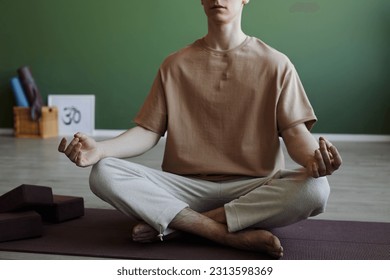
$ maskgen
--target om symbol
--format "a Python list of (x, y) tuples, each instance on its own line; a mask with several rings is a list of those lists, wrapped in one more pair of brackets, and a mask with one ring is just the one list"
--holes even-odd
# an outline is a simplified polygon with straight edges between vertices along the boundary
[(76, 107), (72, 106), (70, 107), (64, 107), (63, 112), (64, 110), (64, 115), (62, 116), (62, 120), (65, 125), (70, 125), (73, 123), (78, 124), (81, 120), (81, 113)]

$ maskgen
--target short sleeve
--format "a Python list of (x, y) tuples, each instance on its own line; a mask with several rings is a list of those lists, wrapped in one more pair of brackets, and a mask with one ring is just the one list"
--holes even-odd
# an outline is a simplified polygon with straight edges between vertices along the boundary
[(296, 71), (293, 65), (289, 62), (289, 67), (284, 78), (280, 93), (279, 99), (277, 105), (277, 119), (278, 129), (279, 133), (287, 129), (302, 123), (306, 123), (305, 124), (310, 131), (317, 119), (302, 84)]
[(161, 72), (159, 71), (154, 81), (150, 91), (144, 103), (139, 112), (134, 120), (134, 122), (138, 125), (154, 132), (160, 135), (164, 135), (166, 131), (167, 127), (167, 108), (164, 90), (161, 78)]

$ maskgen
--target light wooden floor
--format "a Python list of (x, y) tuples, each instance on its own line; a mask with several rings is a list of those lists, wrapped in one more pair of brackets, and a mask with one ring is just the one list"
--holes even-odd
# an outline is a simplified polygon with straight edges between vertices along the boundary
[[(331, 188), (331, 195), (328, 203), (327, 212), (315, 218), (320, 219), (390, 222), (390, 185), (389, 181), (390, 169), (390, 143), (341, 142), (335, 143), (343, 157), (343, 166), (339, 172), (329, 177)], [(9, 136), (0, 136), (0, 195), (22, 184), (34, 184), (52, 187), (54, 194), (81, 196), (85, 199), (85, 207), (90, 208), (112, 208), (93, 195), (88, 186), (88, 179), (90, 168), (79, 168), (74, 165), (63, 155), (57, 152), (58, 139), (19, 139)], [(142, 156), (131, 160), (155, 168), (160, 168), (164, 145), (162, 140), (155, 148)], [(7, 252), (0, 252), (0, 259), (26, 259), (34, 258), (43, 259), (70, 258), (59, 256), (49, 256), (33, 254), (23, 254)], [(287, 167), (292, 168), (296, 165), (287, 157)]]

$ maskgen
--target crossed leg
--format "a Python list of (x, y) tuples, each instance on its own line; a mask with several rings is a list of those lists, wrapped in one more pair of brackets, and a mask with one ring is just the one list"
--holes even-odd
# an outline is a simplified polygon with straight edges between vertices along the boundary
[[(258, 178), (228, 182), (221, 184), (192, 179), (152, 169), (129, 162), (111, 158), (106, 158), (97, 163), (92, 169), (90, 177), (91, 190), (98, 196), (124, 213), (146, 221), (134, 227), (133, 232), (133, 239), (138, 242), (149, 242), (157, 239), (159, 232), (154, 230), (160, 227), (160, 231), (167, 228), (175, 229), (178, 233), (183, 232), (192, 233), (225, 245), (246, 250), (262, 251), (276, 257), (283, 256), (283, 251), (279, 239), (269, 231), (258, 229), (247, 229), (255, 225), (260, 228), (274, 228), (290, 224), (322, 212), (325, 206), (330, 191), (326, 178), (309, 178), (302, 170), (292, 171), (282, 170), (270, 178)], [(237, 216), (243, 218), (238, 221)], [(214, 209), (206, 213), (210, 208)], [(162, 208), (165, 212), (161, 214)]]
[[(184, 208), (172, 221), (169, 225), (170, 228), (180, 231), (198, 235), (221, 244), (239, 249), (254, 251), (265, 252), (274, 257), (279, 258), (283, 256), (283, 249), (279, 239), (269, 231), (258, 229), (247, 229), (232, 233), (227, 230), (226, 219), (224, 208), (221, 207), (214, 210), (203, 213), (202, 214), (194, 211), (189, 208)], [(132, 235), (133, 240), (137, 242), (150, 242), (157, 241), (158, 232), (146, 223), (140, 223), (133, 228)]]

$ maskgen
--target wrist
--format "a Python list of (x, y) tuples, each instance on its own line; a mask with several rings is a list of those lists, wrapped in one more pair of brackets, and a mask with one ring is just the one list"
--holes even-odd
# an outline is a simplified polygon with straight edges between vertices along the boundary
[(106, 150), (104, 146), (104, 143), (102, 142), (96, 142), (96, 152), (97, 150), (98, 161), (99, 161), (104, 158), (107, 157)]

